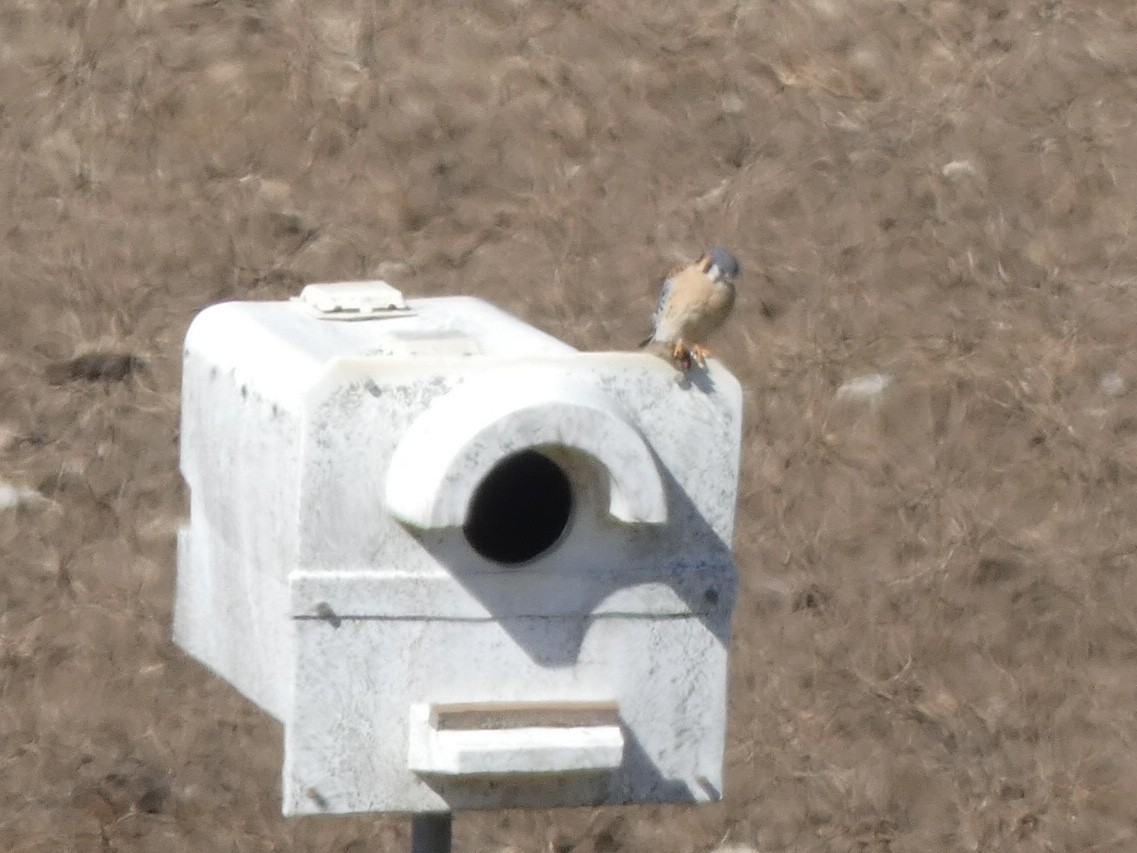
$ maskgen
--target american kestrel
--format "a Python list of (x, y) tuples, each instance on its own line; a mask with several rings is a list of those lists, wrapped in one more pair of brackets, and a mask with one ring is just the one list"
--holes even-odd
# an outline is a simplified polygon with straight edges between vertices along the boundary
[(706, 252), (694, 264), (678, 268), (664, 281), (658, 303), (653, 314), (653, 333), (640, 346), (656, 343), (669, 345), (672, 356), (684, 370), (690, 369), (693, 360), (703, 367), (710, 352), (703, 344), (707, 337), (725, 321), (735, 302), (734, 279), (741, 274), (741, 266), (735, 257), (724, 248), (716, 247)]

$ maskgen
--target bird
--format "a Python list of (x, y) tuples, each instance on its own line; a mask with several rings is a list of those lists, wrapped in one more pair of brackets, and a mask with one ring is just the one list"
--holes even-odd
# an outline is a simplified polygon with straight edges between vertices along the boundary
[(732, 253), (720, 246), (708, 250), (693, 264), (677, 267), (663, 282), (658, 302), (652, 316), (653, 332), (639, 345), (662, 344), (670, 346), (670, 354), (686, 372), (694, 361), (704, 368), (711, 351), (704, 345), (705, 339), (726, 320), (735, 302), (735, 279), (741, 275), (741, 266)]

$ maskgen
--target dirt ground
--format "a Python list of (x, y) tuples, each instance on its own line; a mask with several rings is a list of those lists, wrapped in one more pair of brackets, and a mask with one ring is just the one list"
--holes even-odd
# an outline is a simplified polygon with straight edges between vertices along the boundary
[[(177, 466), (180, 342), (195, 311), (222, 299), (285, 299), (307, 282), (384, 276), (411, 295), (479, 294), (582, 349), (629, 349), (643, 335), (662, 273), (714, 243), (733, 248), (745, 267), (738, 307), (716, 348), (747, 390), (743, 474), (736, 549), (743, 584), (733, 637), (726, 802), (714, 806), (465, 814), (455, 820), (456, 851), (707, 851), (730, 844), (774, 851), (1137, 851), (1137, 259), (1137, 7), (1126, 0), (711, 0), (699, 3), (490, 0), (474, 3), (248, 0), (0, 0), (0, 479), (24, 490), (0, 516), (0, 846), (4, 851), (406, 851), (408, 823), (400, 817), (284, 820), (279, 814), (281, 728), (170, 643), (175, 529), (186, 508)], [(77, 365), (67, 361), (95, 351), (132, 357)]]

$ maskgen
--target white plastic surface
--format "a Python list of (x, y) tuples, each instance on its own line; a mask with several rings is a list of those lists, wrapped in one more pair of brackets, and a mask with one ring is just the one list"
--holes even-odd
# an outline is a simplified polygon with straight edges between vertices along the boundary
[(610, 496), (609, 513), (621, 522), (660, 524), (667, 519), (666, 493), (649, 448), (626, 416), (603, 393), (581, 381), (566, 377), (552, 383), (546, 369), (520, 367), (494, 372), (470, 382), (432, 403), (413, 423), (392, 458), (386, 485), (386, 501), (392, 515), (419, 529), (463, 525), (471, 497), (492, 467), (504, 458), (528, 448), (555, 446), (578, 449), (599, 461), (606, 470)]
[(321, 319), (344, 320), (374, 319), (409, 314), (409, 309), (401, 292), (386, 282), (377, 280), (362, 282), (319, 283), (307, 285), (296, 300), (298, 305)]
[(431, 725), (429, 704), (412, 705), (409, 738), (408, 768), (419, 774), (473, 777), (539, 773), (550, 774), (609, 771), (619, 768), (623, 760), (624, 740), (618, 724), (563, 727), (532, 727), (470, 730), (440, 730)]
[[(190, 519), (179, 535), (175, 640), (284, 724), (284, 813), (417, 812), (486, 808), (716, 800), (721, 797), (728, 641), (737, 579), (731, 556), (741, 435), (741, 392), (737, 381), (714, 360), (684, 382), (664, 360), (641, 353), (581, 353), (478, 299), (407, 299), (412, 315), (347, 323), (316, 319), (294, 303), (227, 303), (202, 311), (186, 335), (180, 465), (190, 492)], [(472, 551), (462, 527), (472, 490), (503, 456), (528, 447), (544, 453), (562, 469), (573, 490), (570, 518), (554, 546), (522, 565), (502, 565)], [(489, 733), (437, 730), (412, 761), (412, 707), (481, 703), (607, 703), (619, 708), (619, 726), (579, 726), (548, 733), (539, 725)]]

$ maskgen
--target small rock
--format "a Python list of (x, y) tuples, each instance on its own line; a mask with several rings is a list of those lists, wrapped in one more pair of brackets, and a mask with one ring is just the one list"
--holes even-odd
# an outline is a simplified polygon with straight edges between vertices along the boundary
[(1101, 376), (1099, 383), (1099, 389), (1105, 394), (1112, 397), (1119, 397), (1125, 395), (1128, 390), (1128, 385), (1124, 377), (1116, 371), (1110, 371)]
[(864, 399), (871, 400), (879, 398), (892, 384), (892, 378), (885, 374), (873, 373), (848, 380), (838, 388), (835, 395), (837, 400), (855, 400)]
[(0, 481), (0, 511), (25, 508), (37, 508), (52, 503), (49, 499), (34, 489)]
[(949, 180), (953, 180), (966, 177), (974, 178), (979, 176), (979, 171), (973, 162), (965, 159), (954, 160), (944, 165), (941, 170), (942, 175)]

